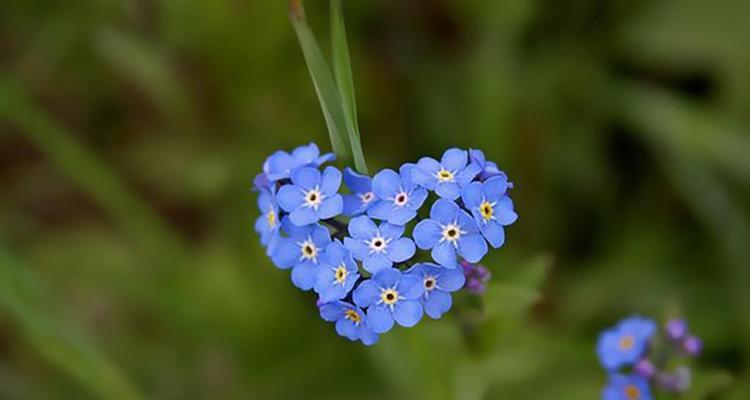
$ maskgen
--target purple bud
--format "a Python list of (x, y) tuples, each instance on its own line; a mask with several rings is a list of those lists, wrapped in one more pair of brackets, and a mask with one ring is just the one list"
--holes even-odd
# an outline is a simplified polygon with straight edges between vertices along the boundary
[(702, 340), (695, 336), (688, 336), (682, 343), (682, 348), (686, 354), (692, 357), (696, 357), (701, 353), (703, 345)]
[(666, 336), (669, 340), (676, 341), (680, 341), (686, 336), (688, 332), (687, 325), (684, 319), (672, 319), (667, 322), (665, 326), (665, 332)]
[(655, 368), (653, 364), (650, 360), (644, 358), (640, 360), (635, 364), (634, 368), (634, 372), (638, 375), (645, 379), (650, 379), (654, 376), (655, 372)]
[(666, 373), (658, 374), (655, 380), (657, 385), (669, 393), (682, 393), (688, 390), (691, 384), (691, 373), (690, 369), (683, 367), (679, 367), (675, 372), (670, 374)]
[(489, 279), (491, 275), (488, 269), (481, 265), (472, 264), (463, 260), (460, 263), (463, 268), (466, 279), (465, 288), (475, 294), (480, 295), (485, 292), (485, 284)]

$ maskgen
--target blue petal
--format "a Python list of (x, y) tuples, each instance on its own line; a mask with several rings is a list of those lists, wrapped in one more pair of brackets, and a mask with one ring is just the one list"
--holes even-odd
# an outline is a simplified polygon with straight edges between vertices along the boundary
[(357, 195), (342, 195), (343, 201), (343, 214), (349, 216), (355, 216), (361, 213), (365, 210), (363, 200)]
[(426, 200), (428, 195), (425, 189), (420, 188), (415, 190), (411, 193), (409, 202), (406, 204), (409, 208), (415, 211), (419, 210)]
[(456, 220), (456, 215), (460, 209), (453, 201), (444, 199), (438, 199), (433, 205), (431, 209), (430, 216), (432, 219), (437, 221), (444, 225), (451, 224)]
[(294, 285), (299, 288), (305, 291), (310, 290), (315, 284), (318, 266), (308, 260), (303, 262), (299, 263), (292, 269), (291, 278)]
[(452, 244), (446, 241), (444, 241), (433, 248), (431, 254), (433, 259), (439, 264), (447, 268), (455, 268), (457, 264), (457, 259), (456, 252)]
[(351, 169), (352, 168), (347, 167), (344, 171), (343, 177), (344, 181), (351, 192), (356, 193), (366, 193), (371, 191), (372, 183), (371, 178), (365, 175), (360, 174)]
[(433, 190), (438, 181), (436, 176), (434, 174), (438, 171), (432, 172), (428, 171), (427, 168), (422, 166), (419, 163), (416, 168), (412, 169), (411, 176), (411, 180), (413, 183), (431, 190)]
[(401, 184), (401, 180), (398, 174), (394, 170), (386, 169), (377, 173), (374, 177), (372, 183), (372, 191), (381, 199), (388, 199), (394, 197), (400, 189)]
[(407, 207), (393, 207), (392, 211), (387, 219), (389, 223), (396, 225), (404, 225), (417, 216), (417, 212)]
[(407, 163), (402, 165), (399, 169), (399, 174), (401, 178), (403, 189), (407, 190), (411, 190), (417, 184), (413, 180), (412, 175), (415, 168), (417, 167), (416, 164), (411, 163)]
[(371, 331), (366, 325), (366, 323), (361, 323), (358, 329), (358, 335), (362, 343), (366, 345), (366, 346), (370, 346), (378, 342), (379, 336)]
[(257, 201), (259, 210), (264, 214), (268, 212), (269, 210), (274, 208), (273, 196), (267, 192), (263, 191), (259, 193)]
[(433, 158), (427, 157), (422, 157), (417, 163), (417, 168), (422, 171), (434, 177), (441, 168), (441, 164)]
[(300, 166), (300, 162), (296, 160), (288, 153), (281, 151), (277, 151), (268, 158), (264, 164), (264, 171), (270, 181), (277, 181), (289, 177), (291, 170)]
[(470, 164), (456, 175), (455, 179), (458, 184), (462, 187), (468, 185), (482, 170), (480, 166), (474, 163)]
[(317, 211), (318, 215), (320, 219), (329, 219), (341, 214), (343, 210), (343, 199), (341, 195), (336, 194), (336, 195), (324, 199), (321, 203)]
[(407, 327), (411, 327), (417, 324), (421, 320), (423, 313), (422, 306), (419, 301), (407, 300), (400, 300), (394, 305), (393, 317), (400, 326)]
[(414, 228), (413, 235), (416, 244), (419, 248), (424, 250), (432, 248), (438, 244), (442, 236), (442, 229), (440, 225), (436, 220), (426, 219), (419, 222)]
[(438, 319), (452, 307), (452, 299), (450, 294), (439, 290), (434, 290), (427, 294), (424, 300), (424, 310), (432, 319)]
[(478, 233), (479, 228), (475, 219), (470, 215), (463, 210), (459, 210), (457, 214), (457, 221), (462, 230), (469, 233)]
[(507, 191), (508, 185), (507, 177), (503, 176), (496, 176), (485, 181), (483, 185), (484, 191), (488, 199), (492, 201), (496, 201), (503, 197)]
[(363, 268), (371, 273), (376, 273), (383, 269), (390, 269), (393, 263), (385, 254), (381, 253), (374, 253), (363, 258)]
[(462, 268), (448, 269), (441, 268), (436, 278), (437, 282), (436, 283), (439, 290), (447, 292), (453, 292), (459, 290), (464, 287), (465, 281), (465, 276)]
[(396, 286), (401, 279), (401, 275), (400, 271), (390, 268), (386, 268), (388, 269), (383, 269), (373, 275), (372, 280), (376, 283), (382, 288), (392, 288)]
[(377, 227), (373, 221), (369, 218), (365, 216), (361, 216), (352, 219), (349, 223), (348, 228), (349, 233), (353, 238), (362, 239), (368, 239), (373, 238), (377, 230)]
[(459, 149), (455, 148), (447, 150), (442, 156), (440, 164), (446, 169), (453, 172), (456, 172), (462, 169), (466, 166), (468, 158), (468, 153), (464, 150)]
[(445, 182), (441, 183), (438, 183), (435, 188), (435, 192), (442, 198), (446, 199), (453, 200), (457, 199), (461, 194), (461, 190), (458, 183), (452, 182)]
[(328, 322), (332, 322), (344, 317), (346, 308), (343, 306), (344, 302), (333, 302), (329, 303), (326, 303), (320, 306), (320, 310), (319, 308), (321, 318)]
[(505, 235), (503, 227), (495, 221), (491, 221), (488, 223), (480, 225), (480, 229), (482, 234), (487, 240), (493, 248), (498, 248), (502, 246), (505, 240)]
[(314, 162), (315, 165), (320, 166), (326, 163), (335, 161), (337, 156), (333, 153), (326, 153), (316, 159)]
[(392, 212), (394, 207), (392, 201), (378, 200), (371, 205), (367, 211), (367, 215), (374, 219), (387, 220)]
[(327, 229), (320, 225), (313, 225), (311, 231), (310, 236), (311, 236), (314, 244), (318, 247), (322, 249), (326, 248), (331, 241), (330, 233)]
[(320, 257), (322, 263), (335, 267), (341, 264), (342, 261), (349, 256), (349, 252), (347, 250), (340, 241), (336, 240), (327, 245), (324, 252)]
[(277, 198), (279, 206), (285, 211), (290, 212), (302, 205), (304, 201), (304, 194), (299, 188), (292, 185), (283, 185), (279, 190), (277, 194)]
[(305, 146), (300, 146), (293, 150), (292, 155), (295, 159), (305, 163), (310, 163), (318, 158), (320, 153), (318, 148), (316, 144), (312, 143)]
[(509, 225), (513, 223), (518, 219), (518, 215), (513, 211), (513, 205), (512, 201), (508, 196), (504, 196), (498, 203), (496, 206), (497, 213), (496, 217), (499, 223), (503, 225)]
[(422, 295), (424, 291), (423, 281), (420, 277), (415, 274), (404, 274), (398, 284), (396, 289), (399, 293), (399, 296), (403, 297), (407, 300), (415, 300), (419, 299)]
[(470, 184), (463, 189), (462, 198), (464, 205), (468, 208), (472, 210), (476, 208), (480, 207), (483, 199), (482, 184), (477, 182), (475, 182)]
[(414, 256), (416, 250), (414, 242), (408, 238), (401, 238), (391, 242), (388, 246), (388, 257), (394, 262), (399, 263), (407, 260)]
[(308, 236), (312, 233), (314, 226), (312, 225), (302, 226), (298, 226), (291, 222), (289, 216), (282, 217), (282, 222), (281, 226), (283, 231), (289, 236), (295, 239), (302, 240), (306, 240)]
[(477, 234), (464, 234), (458, 241), (458, 248), (459, 252), (463, 258), (472, 263), (475, 263), (480, 261), (488, 251), (487, 243), (481, 235)]
[(370, 249), (368, 245), (364, 243), (361, 239), (354, 239), (347, 237), (343, 239), (346, 247), (353, 255), (356, 259), (361, 260), (367, 257)]
[(388, 223), (382, 223), (379, 228), (381, 234), (384, 238), (389, 239), (393, 239), (401, 237), (404, 231), (404, 226), (397, 225)]
[(283, 238), (279, 240), (277, 244), (272, 251), (271, 258), (273, 263), (278, 267), (284, 269), (292, 267), (300, 257), (301, 253), (298, 245), (296, 245), (292, 239)]
[(304, 226), (315, 223), (319, 221), (319, 217), (316, 211), (309, 207), (300, 207), (295, 209), (289, 214), (289, 218), (294, 225), (300, 226)]
[(364, 308), (376, 303), (380, 300), (380, 296), (381, 290), (375, 282), (370, 279), (362, 281), (359, 286), (354, 290), (353, 296), (353, 300), (357, 306)]
[(366, 319), (368, 327), (375, 333), (384, 333), (390, 330), (393, 326), (394, 322), (390, 312), (382, 305), (370, 307), (367, 311), (367, 315)]
[(320, 184), (321, 174), (319, 170), (315, 168), (309, 167), (302, 167), (294, 170), (291, 174), (291, 179), (293, 184), (305, 190), (309, 190), (313, 189)]
[(356, 340), (359, 338), (357, 332), (357, 327), (351, 320), (344, 318), (337, 320), (335, 327), (337, 333), (341, 336), (343, 336), (351, 340)]
[(476, 149), (470, 149), (469, 151), (469, 155), (470, 161), (479, 165), (479, 166), (483, 168), (485, 164), (486, 160), (486, 158), (483, 152), (483, 151)]
[(323, 172), (320, 183), (320, 189), (323, 194), (330, 196), (338, 192), (340, 185), (341, 185), (342, 175), (340, 171), (334, 167), (328, 165)]

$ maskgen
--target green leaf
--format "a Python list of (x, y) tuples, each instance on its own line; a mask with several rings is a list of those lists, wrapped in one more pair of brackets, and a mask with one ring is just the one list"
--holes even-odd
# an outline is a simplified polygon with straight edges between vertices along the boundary
[(336, 86), (322, 54), (320, 47), (306, 21), (303, 8), (300, 0), (290, 0), (290, 19), (298, 38), (312, 80), (322, 109), (329, 133), (329, 137), (334, 151), (340, 158), (347, 160), (352, 157), (349, 149), (350, 143), (348, 139), (348, 128), (341, 100)]
[(360, 173), (367, 174), (367, 168), (361, 144), (357, 115), (356, 99), (348, 45), (341, 0), (331, 0), (330, 4), (331, 20), (331, 35), (333, 59), (333, 72), (343, 108), (344, 115), (346, 119), (348, 135), (356, 168)]

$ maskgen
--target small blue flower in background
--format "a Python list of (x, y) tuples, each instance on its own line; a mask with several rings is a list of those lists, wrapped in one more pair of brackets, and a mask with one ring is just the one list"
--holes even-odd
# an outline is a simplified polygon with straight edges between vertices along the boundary
[(422, 220), (416, 225), (413, 234), (417, 246), (422, 250), (432, 249), (432, 257), (439, 264), (447, 268), (457, 268), (457, 254), (472, 263), (479, 262), (488, 250), (487, 243), (479, 232), (479, 228), (473, 218), (464, 211), (459, 208), (457, 204), (450, 200), (438, 199), (432, 206), (429, 219)]
[(382, 170), (373, 177), (372, 188), (378, 199), (368, 210), (368, 215), (372, 218), (386, 221), (396, 225), (403, 225), (415, 218), (419, 209), (427, 198), (427, 192), (415, 184), (412, 179), (412, 172), (415, 168), (414, 164), (405, 164), (400, 169), (399, 173), (389, 169)]
[(518, 217), (513, 208), (512, 200), (506, 194), (508, 188), (507, 179), (503, 176), (495, 176), (482, 183), (474, 181), (463, 190), (462, 199), (466, 208), (470, 210), (482, 234), (495, 249), (501, 247), (505, 240), (504, 226), (509, 225), (516, 221)]
[[(491, 161), (486, 160), (484, 153), (480, 150), (474, 149), (469, 149), (469, 155), (470, 163), (476, 164), (480, 167), (480, 171), (476, 178), (481, 181), (484, 181), (495, 176), (502, 176), (507, 178), (506, 174), (498, 168), (497, 164)], [(510, 182), (508, 182), (508, 187), (512, 189), (514, 185)]]
[(356, 305), (363, 308), (367, 308), (367, 324), (374, 333), (384, 333), (390, 330), (395, 322), (404, 327), (411, 327), (417, 324), (423, 315), (423, 310), (420, 300), (423, 293), (423, 282), (415, 275), (404, 274), (397, 269), (385, 268), (374, 274), (371, 279), (363, 281), (354, 291), (353, 298)]
[(255, 229), (261, 236), (261, 242), (263, 245), (268, 247), (271, 241), (276, 239), (274, 237), (279, 235), (279, 231), (281, 223), (278, 207), (275, 200), (273, 192), (267, 191), (260, 191), (258, 198), (258, 206), (262, 214), (257, 219), (255, 225)]
[(328, 219), (340, 214), (343, 209), (343, 200), (338, 191), (342, 180), (341, 172), (335, 168), (329, 166), (323, 172), (311, 167), (301, 167), (294, 170), (291, 175), (292, 183), (282, 186), (279, 190), (277, 195), (278, 203), (284, 211), (288, 212), (291, 222), (298, 226), (302, 226), (315, 223), (322, 219)]
[(318, 270), (317, 279), (314, 288), (315, 292), (318, 293), (322, 302), (328, 302), (344, 298), (353, 288), (359, 276), (357, 266), (348, 250), (337, 239), (327, 246), (325, 250), (320, 257), (321, 261), (321, 265)]
[(322, 226), (316, 224), (299, 227), (291, 223), (288, 216), (282, 219), (282, 230), (289, 236), (281, 238), (271, 251), (271, 258), (275, 265), (283, 269), (292, 268), (291, 278), (294, 285), (303, 290), (310, 290), (316, 282), (321, 259), (321, 254), (327, 246), (331, 243), (330, 232)]
[(417, 164), (412, 173), (412, 178), (414, 182), (423, 187), (436, 192), (440, 197), (452, 200), (456, 199), (460, 196), (462, 188), (470, 183), (481, 170), (480, 166), (474, 163), (468, 164), (468, 151), (453, 148), (446, 151), (443, 155), (440, 162), (428, 157), (423, 157)]
[(344, 206), (343, 213), (348, 216), (356, 216), (365, 213), (369, 208), (378, 199), (372, 190), (372, 179), (368, 176), (357, 173), (350, 168), (344, 169), (343, 179), (352, 194), (343, 195)]
[(620, 374), (614, 374), (610, 376), (609, 381), (602, 393), (603, 400), (651, 400), (652, 398), (648, 382), (642, 378), (634, 375), (628, 376)]
[(412, 257), (416, 250), (414, 242), (408, 238), (403, 238), (404, 227), (384, 222), (378, 227), (367, 215), (353, 218), (349, 223), (348, 229), (351, 236), (344, 239), (344, 244), (352, 253), (355, 258), (363, 262), (363, 267), (371, 273), (375, 273), (384, 268), (389, 268), (395, 263), (402, 262)]
[(378, 341), (378, 335), (373, 332), (369, 329), (365, 320), (365, 315), (361, 309), (349, 303), (341, 301), (327, 303), (320, 305), (320, 315), (325, 321), (334, 322), (336, 331), (339, 335), (347, 338), (353, 341), (359, 340), (366, 345), (372, 345)]
[(598, 356), (603, 367), (608, 370), (613, 370), (625, 365), (633, 364), (641, 358), (647, 350), (649, 345), (650, 340), (656, 329), (655, 323), (651, 320), (636, 316), (622, 320), (616, 327), (602, 333), (599, 338), (597, 349)]
[(450, 269), (443, 268), (433, 264), (427, 263), (420, 263), (409, 269), (406, 273), (417, 276), (423, 284), (424, 293), (422, 297), (422, 303), (425, 313), (433, 319), (438, 319), (452, 307), (452, 301), (451, 292), (455, 292), (463, 287), (465, 283), (464, 271), (460, 268)]
[(278, 151), (268, 157), (263, 166), (263, 172), (267, 180), (273, 182), (289, 178), (294, 170), (300, 167), (307, 166), (318, 167), (325, 163), (335, 160), (335, 155), (332, 153), (328, 153), (321, 156), (317, 144), (311, 143), (306, 146), (300, 146), (293, 150), (291, 154), (284, 151)]

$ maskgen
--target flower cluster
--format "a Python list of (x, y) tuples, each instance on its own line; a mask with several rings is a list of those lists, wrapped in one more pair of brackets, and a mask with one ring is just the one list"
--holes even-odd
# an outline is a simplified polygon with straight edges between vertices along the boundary
[(683, 393), (690, 387), (690, 370), (684, 365), (667, 372), (667, 366), (673, 366), (673, 359), (681, 357), (696, 357), (702, 349), (702, 341), (695, 336), (690, 335), (685, 321), (681, 319), (673, 319), (666, 323), (662, 335), (656, 335), (657, 327), (654, 321), (636, 316), (621, 320), (616, 326), (603, 332), (598, 339), (597, 352), (601, 365), (609, 373), (609, 381), (602, 393), (603, 400), (652, 400), (651, 386), (669, 393)]
[[(334, 322), (338, 335), (370, 345), (396, 324), (407, 328), (416, 325), (425, 314), (437, 320), (452, 307), (452, 294), (465, 286), (476, 294), (490, 275), (484, 267), (469, 264), (479, 262), (491, 248), (500, 248), (505, 240), (505, 227), (518, 219), (507, 191), (513, 187), (504, 173), (479, 150), (448, 149), (439, 161), (428, 157), (401, 166), (398, 170), (384, 169), (371, 177), (359, 174), (348, 168), (343, 172), (325, 164), (335, 159), (333, 154), (321, 154), (315, 143), (295, 149), (291, 154), (280, 150), (269, 157), (254, 182), (261, 214), (255, 225), (267, 254), (278, 268), (291, 270), (291, 279), (296, 288), (317, 293), (320, 315), (325, 321)], [(342, 179), (349, 193), (341, 193)]]

